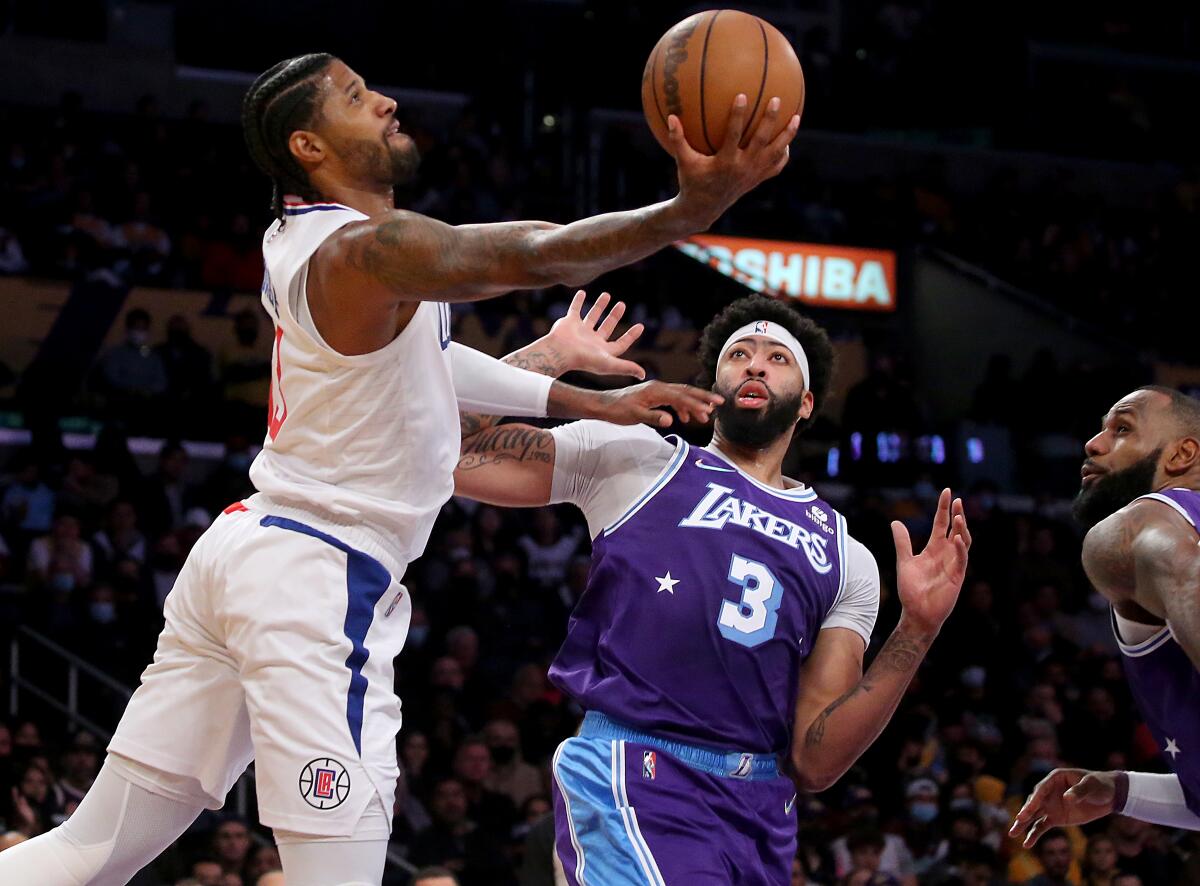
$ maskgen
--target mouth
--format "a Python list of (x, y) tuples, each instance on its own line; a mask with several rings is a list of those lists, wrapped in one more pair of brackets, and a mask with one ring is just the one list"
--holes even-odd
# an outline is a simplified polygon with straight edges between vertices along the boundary
[(1106, 471), (1103, 470), (1091, 464), (1085, 464), (1081, 470), (1081, 484), (1085, 486), (1093, 482)]
[(770, 395), (768, 389), (760, 382), (751, 380), (744, 383), (738, 390), (735, 402), (739, 407), (754, 409), (764, 408), (769, 401)]
[(397, 119), (393, 119), (391, 123), (387, 128), (384, 134), (385, 138), (390, 138), (400, 134), (400, 125)]

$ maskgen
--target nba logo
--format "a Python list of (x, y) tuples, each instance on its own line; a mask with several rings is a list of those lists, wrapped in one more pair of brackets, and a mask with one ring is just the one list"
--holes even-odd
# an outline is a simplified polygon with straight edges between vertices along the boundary
[(323, 800), (332, 799), (334, 795), (333, 786), (333, 782), (335, 774), (332, 770), (326, 769), (318, 769), (316, 773), (316, 780), (313, 789), (313, 796), (318, 799)]
[(751, 766), (754, 755), (747, 753), (743, 753), (737, 766), (731, 773), (731, 777), (743, 778), (748, 777), (751, 772)]
[(654, 780), (656, 776), (656, 753), (652, 751), (643, 751), (643, 776), (645, 779)]
[(754, 325), (753, 332), (755, 334), (768, 334), (768, 328), (769, 324), (768, 321), (756, 321)]

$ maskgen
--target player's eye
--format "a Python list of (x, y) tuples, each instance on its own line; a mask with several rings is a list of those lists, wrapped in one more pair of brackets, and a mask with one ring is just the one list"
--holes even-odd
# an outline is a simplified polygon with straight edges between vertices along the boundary
[(785, 364), (787, 362), (787, 358), (785, 354), (778, 352), (772, 355), (772, 359), (777, 359)]
[(361, 93), (356, 90), (351, 96), (351, 101), (356, 102), (360, 100)]
[(730, 356), (745, 356), (746, 352), (740, 348), (736, 348), (730, 352)]

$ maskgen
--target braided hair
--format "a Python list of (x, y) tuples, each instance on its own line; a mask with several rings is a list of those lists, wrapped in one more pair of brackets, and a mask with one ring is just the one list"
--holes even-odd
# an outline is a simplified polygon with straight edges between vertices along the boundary
[(310, 126), (319, 115), (318, 98), (318, 76), (335, 58), (328, 53), (312, 53), (285, 60), (273, 66), (257, 78), (244, 96), (242, 107), (242, 127), (248, 150), (255, 163), (272, 181), (273, 191), (271, 208), (276, 219), (283, 219), (283, 196), (293, 192), (309, 201), (321, 198), (313, 189), (306, 172), (287, 146), (291, 135), (296, 130)]

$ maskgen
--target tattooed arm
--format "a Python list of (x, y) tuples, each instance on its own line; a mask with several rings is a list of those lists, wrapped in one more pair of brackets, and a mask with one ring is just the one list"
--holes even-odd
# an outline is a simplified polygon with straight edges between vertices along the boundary
[(941, 493), (930, 542), (919, 556), (914, 556), (906, 529), (899, 522), (891, 524), (897, 551), (897, 583), (904, 614), (866, 674), (862, 676), (863, 638), (846, 629), (832, 628), (822, 631), (804, 668), (796, 707), (791, 754), (792, 776), (801, 790), (818, 791), (828, 788), (860, 757), (887, 725), (912, 678), (957, 599), (965, 573), (970, 538), (960, 500), (952, 500), (948, 489)]
[(1183, 516), (1158, 500), (1140, 499), (1121, 509), (1094, 526), (1085, 537), (1082, 553), (1083, 567), (1096, 590), (1110, 600), (1121, 615), (1142, 622), (1168, 622), (1176, 639), (1195, 665), (1200, 668), (1200, 548), (1196, 543), (1196, 532)]
[(553, 478), (555, 450), (554, 436), (548, 431), (524, 424), (508, 424), (503, 426), (486, 428), (464, 439), (455, 476), (456, 494), (492, 504), (516, 507), (529, 507), (547, 504), (550, 498)]
[(798, 129), (799, 118), (794, 116), (775, 138), (770, 138), (779, 121), (778, 101), (774, 99), (744, 148), (739, 146), (748, 115), (744, 98), (733, 111), (723, 149), (708, 157), (689, 148), (679, 126), (673, 126), (670, 141), (679, 172), (679, 193), (673, 199), (639, 209), (605, 214), (562, 225), (531, 221), (452, 226), (413, 212), (396, 210), (346, 226), (328, 238), (315, 255), (309, 278), (320, 290), (390, 304), (427, 300), (460, 301), (483, 299), (516, 289), (543, 287), (560, 283), (581, 284), (607, 271), (635, 262), (678, 240), (707, 229), (739, 197), (764, 180), (777, 174), (787, 162), (789, 144)]

